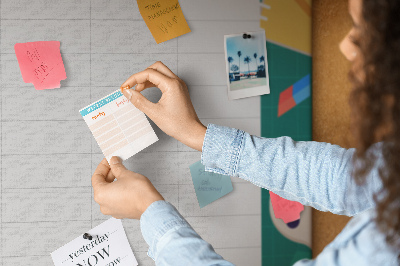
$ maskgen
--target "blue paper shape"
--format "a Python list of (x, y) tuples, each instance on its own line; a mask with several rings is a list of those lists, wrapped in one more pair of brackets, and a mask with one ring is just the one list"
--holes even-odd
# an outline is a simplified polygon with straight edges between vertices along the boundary
[(295, 94), (293, 94), (293, 97), (296, 103), (297, 104), (298, 104), (310, 97), (311, 93), (310, 86), (306, 86)]
[(231, 192), (233, 188), (230, 176), (227, 176), (215, 173), (205, 171), (205, 167), (198, 161), (190, 166), (190, 170), (196, 194), (200, 208), (202, 208), (207, 205), (214, 201)]
[(301, 102), (310, 97), (311, 93), (310, 86), (310, 81), (311, 77), (309, 73), (308, 75), (307, 75), (299, 80), (297, 82), (293, 84), (293, 97), (296, 103), (297, 104), (301, 103)]

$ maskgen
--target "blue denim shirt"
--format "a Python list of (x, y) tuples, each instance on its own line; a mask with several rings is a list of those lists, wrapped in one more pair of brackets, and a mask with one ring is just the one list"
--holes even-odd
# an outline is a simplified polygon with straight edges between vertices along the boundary
[[(373, 196), (382, 186), (378, 173), (378, 168), (382, 163), (379, 152), (375, 167), (362, 186), (357, 185), (351, 176), (353, 149), (346, 149), (326, 143), (310, 142), (295, 142), (289, 136), (271, 139), (252, 136), (240, 130), (209, 124), (204, 140), (202, 155), (202, 163), (206, 166), (206, 170), (244, 179), (262, 188), (270, 190), (284, 198), (296, 201), (323, 211), (350, 216), (354, 216), (340, 234), (313, 260), (302, 260), (295, 263), (296, 266), (305, 265), (398, 265), (397, 260), (398, 252), (386, 244), (384, 235), (380, 233), (374, 220), (375, 214)], [(142, 234), (149, 247), (148, 255), (155, 260), (157, 265), (233, 265), (215, 252), (211, 245), (202, 239), (172, 205), (165, 201), (156, 201), (142, 215), (140, 221)], [(374, 150), (379, 150), (379, 143)]]

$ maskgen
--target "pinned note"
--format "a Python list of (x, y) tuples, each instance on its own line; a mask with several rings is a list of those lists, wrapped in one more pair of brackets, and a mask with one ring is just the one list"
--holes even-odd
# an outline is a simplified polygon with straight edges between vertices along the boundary
[(190, 166), (190, 170), (198, 202), (201, 208), (229, 193), (233, 190), (232, 183), (230, 178), (231, 177), (215, 173), (205, 171), (205, 167), (198, 161)]
[(60, 51), (60, 41), (37, 41), (39, 42), (17, 43), (14, 47), (15, 51), (20, 68), (23, 79), (25, 83), (33, 83), (36, 90), (60, 88), (60, 81), (67, 78), (63, 62)]
[(101, 149), (108, 162), (112, 156), (118, 156), (123, 160), (127, 159), (145, 148), (159, 140), (151, 126), (144, 113), (138, 109), (122, 94), (119, 89), (79, 111), (88, 126)]
[(161, 0), (155, 1), (141, 0), (137, 0), (139, 10), (146, 24), (153, 36), (157, 43), (165, 42), (166, 41), (190, 32), (191, 31), (186, 21), (180, 6), (179, 2), (176, 0)]
[(304, 210), (304, 206), (301, 203), (293, 201), (287, 200), (279, 196), (274, 193), (270, 192), (270, 197), (275, 216), (277, 219), (281, 219), (287, 224), (291, 222), (293, 222), (300, 219), (300, 213)]
[(131, 265), (136, 266), (138, 264), (127, 239), (121, 220), (111, 218), (87, 232), (92, 236), (91, 240), (82, 238), (84, 233), (73, 240), (50, 254), (52, 258), (55, 266), (69, 266), (108, 265)]

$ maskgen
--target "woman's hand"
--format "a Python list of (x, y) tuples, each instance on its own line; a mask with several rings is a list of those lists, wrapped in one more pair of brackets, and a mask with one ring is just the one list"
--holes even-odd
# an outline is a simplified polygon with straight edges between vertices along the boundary
[[(145, 210), (155, 201), (164, 200), (160, 193), (157, 191), (148, 178), (140, 174), (127, 170), (122, 163), (120, 158), (116, 157), (112, 157), (109, 165), (106, 159), (103, 159), (95, 171), (92, 177), (92, 184), (94, 192), (94, 200), (100, 205), (100, 209), (103, 214), (112, 216), (118, 219), (126, 218), (139, 219)], [(115, 178), (118, 179), (114, 182), (113, 182)]]
[[(123, 93), (137, 108), (143, 112), (162, 129), (165, 133), (192, 148), (201, 151), (206, 131), (206, 127), (199, 120), (191, 102), (186, 84), (161, 62), (157, 62), (143, 71), (133, 75), (126, 81), (122, 84), (121, 89)], [(161, 99), (156, 103), (151, 102), (143, 96), (140, 92), (150, 87), (158, 87), (162, 93)], [(136, 89), (129, 89), (135, 86), (136, 84)]]

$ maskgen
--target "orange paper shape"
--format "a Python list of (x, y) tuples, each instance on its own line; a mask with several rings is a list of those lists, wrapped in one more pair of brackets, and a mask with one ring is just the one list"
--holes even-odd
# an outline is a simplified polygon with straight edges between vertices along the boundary
[(33, 83), (36, 90), (60, 88), (60, 81), (67, 78), (63, 62), (60, 51), (60, 41), (38, 41), (40, 42), (17, 43), (14, 47), (17, 58), (23, 79), (25, 83)]
[(161, 0), (155, 1), (141, 0), (137, 0), (138, 7), (142, 17), (157, 43), (157, 44), (169, 40), (187, 33), (191, 32), (191, 31), (186, 21), (180, 6), (179, 2), (176, 0)]
[(301, 203), (293, 201), (287, 200), (279, 196), (272, 192), (270, 192), (270, 196), (271, 202), (275, 216), (278, 219), (282, 219), (286, 224), (300, 219), (300, 213), (304, 210), (304, 206)]

